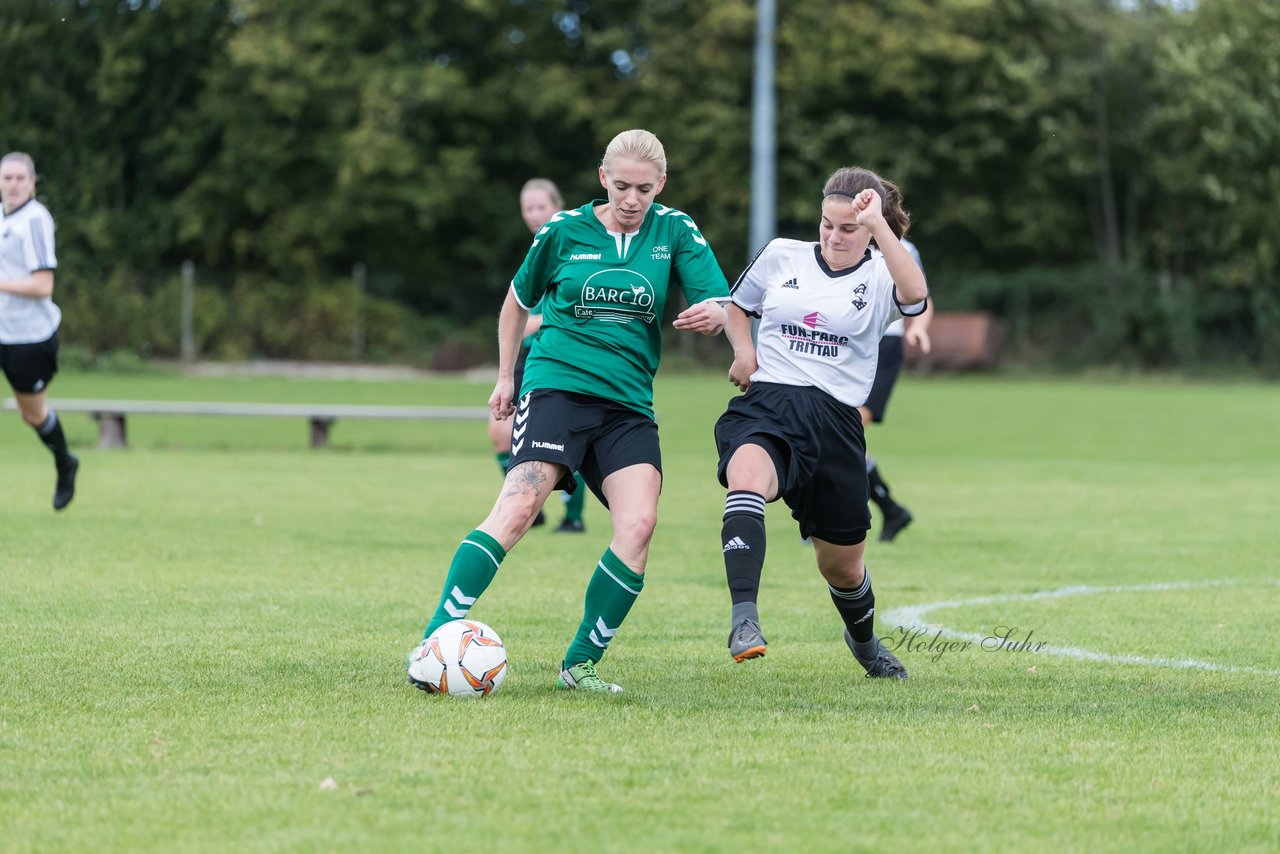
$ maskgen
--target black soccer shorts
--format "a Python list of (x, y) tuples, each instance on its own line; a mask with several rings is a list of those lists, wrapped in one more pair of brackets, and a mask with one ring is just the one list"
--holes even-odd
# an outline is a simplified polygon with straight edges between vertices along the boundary
[(27, 394), (35, 393), (45, 390), (58, 370), (57, 356), (58, 352), (58, 341), (56, 332), (47, 340), (35, 343), (9, 344), (0, 343), (0, 365), (10, 385), (15, 392)]
[(886, 335), (880, 339), (877, 367), (872, 386), (864, 405), (871, 413), (873, 422), (878, 423), (884, 420), (891, 394), (901, 369), (904, 353), (904, 336), (894, 335)]
[(613, 473), (633, 465), (647, 463), (662, 471), (657, 423), (645, 414), (600, 397), (550, 389), (536, 389), (519, 397), (512, 423), (512, 440), (509, 470), (527, 461), (549, 462), (564, 466), (565, 473), (554, 487), (572, 493), (576, 487), (572, 472), (578, 471), (592, 492), (608, 507), (602, 491), (603, 480)]
[(864, 541), (871, 522), (868, 500), (864, 431), (857, 408), (842, 403), (817, 388), (755, 382), (746, 393), (731, 400), (727, 409), (715, 425), (715, 438), (719, 455), (718, 478), (727, 487), (726, 469), (735, 450), (746, 443), (762, 446), (773, 460), (778, 474), (780, 496), (791, 510), (803, 537), (814, 537), (839, 545), (854, 545)]

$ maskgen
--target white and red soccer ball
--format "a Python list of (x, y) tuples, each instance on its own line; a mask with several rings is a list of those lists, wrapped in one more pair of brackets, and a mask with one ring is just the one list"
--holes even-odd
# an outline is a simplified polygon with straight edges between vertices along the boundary
[(503, 642), (492, 628), (478, 621), (463, 619), (445, 623), (434, 632), (411, 654), (408, 669), (409, 681), (417, 687), (430, 693), (446, 694), (457, 697), (486, 697), (497, 691), (506, 677), (507, 657)]

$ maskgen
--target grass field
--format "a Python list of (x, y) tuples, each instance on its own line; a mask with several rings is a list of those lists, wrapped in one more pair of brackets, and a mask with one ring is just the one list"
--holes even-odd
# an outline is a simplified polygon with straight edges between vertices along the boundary
[[(918, 519), (892, 546), (869, 546), (881, 634), (900, 637), (895, 619), (919, 617), (961, 649), (898, 649), (912, 680), (894, 685), (865, 680), (840, 640), (841, 623), (782, 505), (772, 505), (761, 612), (769, 656), (736, 666), (726, 654), (728, 607), (718, 537), (724, 494), (714, 479), (709, 429), (732, 390), (718, 375), (660, 377), (657, 390), (667, 478), (645, 591), (600, 669), (627, 691), (614, 699), (554, 692), (558, 660), (579, 618), (585, 578), (609, 539), (603, 509), (589, 502), (585, 536), (530, 532), (472, 614), (502, 632), (513, 668), (500, 694), (480, 703), (426, 696), (404, 684), (404, 656), (418, 638), (457, 542), (487, 512), (500, 480), (480, 424), (337, 423), (328, 450), (308, 450), (303, 420), (130, 418), (130, 451), (96, 452), (94, 424), (69, 414), (65, 425), (83, 461), (79, 495), (65, 514), (48, 508), (54, 473), (47, 452), (11, 412), (0, 420), (0, 851), (457, 850), (547, 851), (1280, 850), (1280, 575), (1274, 557), (1280, 497), (1280, 391), (1260, 384), (906, 377), (885, 424), (869, 432), (887, 479)], [(460, 381), (371, 383), (88, 375), (59, 376), (53, 396), (481, 405), (489, 387)], [(980, 640), (1004, 625), (1047, 650), (983, 650)]]

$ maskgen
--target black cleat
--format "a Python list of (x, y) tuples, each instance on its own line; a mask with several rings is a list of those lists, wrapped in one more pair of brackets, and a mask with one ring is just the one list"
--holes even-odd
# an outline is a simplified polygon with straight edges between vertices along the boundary
[(574, 519), (564, 518), (555, 531), (558, 533), (581, 533), (585, 532), (585, 525), (582, 519)]
[(853, 639), (847, 628), (844, 633), (844, 639), (856, 659), (865, 669), (867, 678), (886, 678), (904, 681), (908, 680), (908, 672), (897, 658), (885, 648), (877, 637), (876, 642), (876, 657), (866, 661), (859, 656)]
[(885, 517), (879, 537), (880, 542), (890, 542), (913, 521), (913, 515), (904, 507), (899, 506), (897, 512)]
[(75, 494), (75, 483), (79, 465), (79, 460), (75, 455), (69, 454), (66, 464), (58, 466), (58, 474), (56, 487), (52, 502), (54, 510), (62, 510), (71, 502)]

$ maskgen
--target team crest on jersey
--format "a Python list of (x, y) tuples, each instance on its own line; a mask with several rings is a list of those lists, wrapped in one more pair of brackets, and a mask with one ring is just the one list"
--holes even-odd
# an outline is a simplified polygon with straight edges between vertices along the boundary
[(866, 284), (861, 284), (853, 289), (854, 297), (851, 302), (860, 312), (868, 304), (864, 297), (868, 290)]
[(623, 268), (617, 268), (598, 272), (589, 277), (583, 286), (579, 302), (574, 308), (574, 317), (626, 324), (637, 319), (650, 324), (655, 320), (656, 295), (654, 287), (646, 278), (635, 271)]

